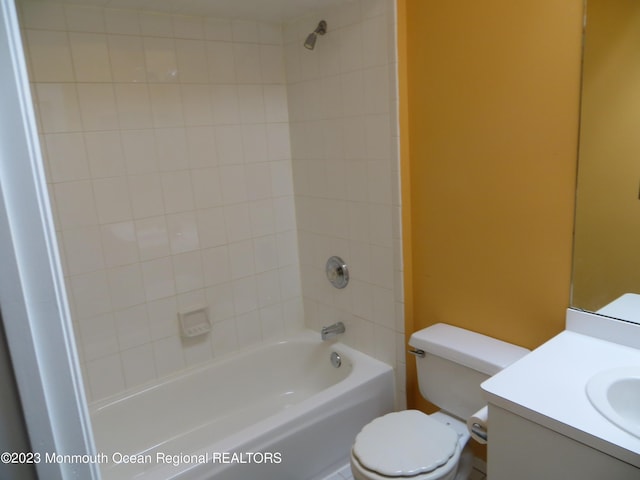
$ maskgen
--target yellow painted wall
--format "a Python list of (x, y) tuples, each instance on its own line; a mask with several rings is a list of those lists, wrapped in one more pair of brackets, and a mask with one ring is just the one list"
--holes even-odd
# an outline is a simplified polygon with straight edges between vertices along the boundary
[(640, 256), (638, 250), (640, 243), (640, 202), (638, 195), (640, 176), (640, 131), (638, 123), (640, 116), (640, 56), (638, 50), (640, 43), (640, 2), (627, 0), (589, 0), (584, 59), (579, 178), (577, 202), (573, 305), (595, 311), (626, 292), (640, 293)]
[[(398, 0), (401, 150), (402, 158), (405, 251), (406, 335), (437, 322), (452, 324), (530, 348), (536, 347), (563, 329), (569, 300), (578, 126), (581, 46), (582, 0), (460, 0), (454, 3), (431, 0)], [(417, 391), (413, 357), (407, 359), (408, 407), (430, 410)]]

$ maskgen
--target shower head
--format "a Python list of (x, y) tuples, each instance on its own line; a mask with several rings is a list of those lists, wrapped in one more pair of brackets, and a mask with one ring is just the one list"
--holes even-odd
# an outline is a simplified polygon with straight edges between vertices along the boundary
[(318, 34), (319, 35), (323, 35), (326, 33), (327, 25), (326, 21), (321, 20), (316, 28), (313, 32), (308, 35), (304, 43), (304, 47), (310, 50), (314, 49)]

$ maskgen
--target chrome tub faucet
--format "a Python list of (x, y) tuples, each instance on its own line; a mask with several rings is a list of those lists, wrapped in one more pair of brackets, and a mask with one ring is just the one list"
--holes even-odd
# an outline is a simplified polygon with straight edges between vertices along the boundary
[(321, 332), (321, 338), (323, 341), (328, 340), (335, 337), (339, 334), (345, 333), (345, 326), (343, 322), (338, 322), (328, 326), (322, 327)]

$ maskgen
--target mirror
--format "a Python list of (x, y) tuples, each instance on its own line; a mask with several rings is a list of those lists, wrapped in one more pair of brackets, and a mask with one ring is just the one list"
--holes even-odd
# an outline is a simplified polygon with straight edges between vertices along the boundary
[[(639, 322), (640, 318), (632, 319), (606, 305), (626, 294), (640, 294), (640, 2), (635, 0), (587, 0), (586, 5), (586, 23), (584, 45), (579, 155), (573, 269), (572, 307)], [(638, 295), (625, 295), (625, 301), (640, 299)], [(621, 299), (613, 306), (620, 306)]]

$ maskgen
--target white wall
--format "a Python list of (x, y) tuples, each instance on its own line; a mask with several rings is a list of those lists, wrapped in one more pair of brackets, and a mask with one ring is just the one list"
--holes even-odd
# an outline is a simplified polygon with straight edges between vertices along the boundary
[[(285, 26), (285, 54), (296, 207), (306, 325), (314, 329), (342, 320), (348, 328), (344, 340), (356, 348), (396, 367), (398, 405), (403, 407), (405, 395), (403, 298), (396, 84), (395, 2), (383, 0), (363, 0), (316, 12)], [(351, 280), (344, 290), (336, 290), (327, 281), (324, 270), (327, 259), (336, 254), (348, 263)], [(301, 47), (304, 40), (322, 18), (328, 22), (327, 34), (318, 38), (313, 52)]]
[[(23, 1), (22, 19), (46, 165), (82, 363), (91, 399), (98, 399), (228, 352), (303, 326), (294, 212), (282, 34), (280, 25)], [(179, 336), (176, 312), (207, 305), (213, 326), (211, 335), (186, 341)]]

